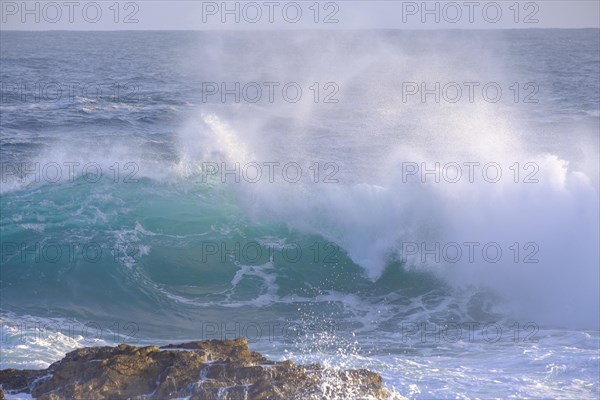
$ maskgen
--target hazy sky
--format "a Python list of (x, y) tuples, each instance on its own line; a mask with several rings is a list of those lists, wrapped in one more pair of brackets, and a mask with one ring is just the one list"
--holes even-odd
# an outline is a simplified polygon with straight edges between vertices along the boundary
[(164, 0), (118, 1), (111, 0), (83, 1), (60, 0), (56, 1), (14, 1), (0, 0), (1, 29), (14, 30), (213, 30), (318, 29), (446, 29), (450, 28), (473, 29), (560, 28), (600, 28), (600, 0), (575, 1), (563, 0), (520, 1), (514, 0), (480, 1), (366, 1), (362, 0), (328, 1), (220, 1), (168, 1)]

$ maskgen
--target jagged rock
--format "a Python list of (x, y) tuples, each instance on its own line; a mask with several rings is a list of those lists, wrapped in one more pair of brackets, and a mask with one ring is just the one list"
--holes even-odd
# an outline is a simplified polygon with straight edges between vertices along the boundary
[(163, 346), (136, 347), (124, 344), (114, 347), (96, 347), (82, 348), (69, 353), (61, 360), (53, 364), (45, 370), (22, 370), (8, 369), (0, 371), (0, 384), (5, 391), (16, 393), (23, 392), (41, 400), (81, 399), (90, 400), (112, 399), (158, 400), (188, 397), (192, 400), (235, 399), (273, 400), (310, 399), (385, 399), (389, 397), (388, 391), (382, 387), (382, 377), (367, 370), (354, 370), (338, 371), (325, 369), (319, 365), (297, 365), (290, 361), (276, 362), (268, 360), (260, 354), (250, 351), (245, 338), (233, 340), (214, 340)]

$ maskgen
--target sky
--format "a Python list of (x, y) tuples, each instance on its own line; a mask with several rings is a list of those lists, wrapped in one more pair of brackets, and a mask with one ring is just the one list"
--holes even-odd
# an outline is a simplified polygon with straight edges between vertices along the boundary
[(261, 0), (257, 1), (169, 1), (165, 0), (119, 1), (112, 0), (80, 1), (63, 0), (51, 1), (17, 1), (0, 0), (0, 30), (254, 30), (335, 29), (516, 29), (531, 28), (600, 28), (600, 0), (547, 0), (529, 1), (523, 0), (465, 1), (367, 1), (363, 0), (321, 1), (310, 0), (282, 1)]

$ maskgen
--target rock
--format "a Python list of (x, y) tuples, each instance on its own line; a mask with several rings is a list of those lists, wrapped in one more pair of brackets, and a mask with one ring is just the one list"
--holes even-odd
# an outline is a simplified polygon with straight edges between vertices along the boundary
[(214, 340), (163, 346), (138, 347), (122, 344), (116, 347), (92, 347), (77, 349), (44, 370), (22, 370), (8, 369), (0, 371), (0, 386), (9, 393), (28, 393), (41, 400), (79, 399), (92, 400), (109, 399), (158, 400), (188, 397), (192, 400), (228, 399), (283, 400), (300, 399), (304, 400), (321, 399), (387, 399), (391, 395), (382, 385), (382, 377), (367, 370), (328, 370), (319, 365), (297, 365), (290, 361), (276, 362), (268, 360), (260, 354), (251, 351), (245, 338), (231, 340)]

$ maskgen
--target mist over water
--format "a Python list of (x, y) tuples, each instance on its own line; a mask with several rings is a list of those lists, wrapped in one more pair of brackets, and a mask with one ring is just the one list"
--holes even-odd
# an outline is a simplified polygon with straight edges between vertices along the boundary
[[(33, 82), (96, 82), (103, 88), (103, 97), (78, 95), (56, 101), (2, 102), (1, 162), (58, 163), (96, 164), (104, 174), (92, 184), (79, 169), (55, 183), (3, 170), (0, 226), (3, 243), (78, 244), (72, 258), (57, 263), (3, 246), (1, 291), (4, 336), (13, 338), (2, 367), (41, 365), (54, 361), (38, 340), (27, 344), (35, 360), (22, 356), (10, 325), (47, 318), (95, 321), (110, 327), (115, 320), (136, 322), (143, 342), (206, 338), (206, 322), (292, 321), (300, 326), (334, 320), (337, 331), (309, 338), (305, 328), (296, 341), (280, 336), (268, 342), (256, 340), (256, 349), (310, 361), (374, 368), (404, 395), (426, 398), (459, 388), (450, 379), (486, 364), (475, 355), (496, 350), (512, 370), (502, 396), (521, 391), (532, 396), (556, 396), (559, 385), (547, 381), (556, 371), (546, 365), (563, 365), (572, 348), (582, 349), (580, 357), (561, 376), (573, 396), (597, 393), (597, 348), (600, 312), (598, 154), (600, 50), (597, 30), (544, 31), (412, 32), (379, 31), (351, 32), (214, 33), (203, 32), (2, 33), (2, 82)], [(509, 334), (512, 322), (534, 323), (541, 329), (536, 344), (470, 342), (405, 344), (405, 324), (428, 323), (446, 324), (466, 322), (497, 323)], [(449, 375), (427, 383), (422, 393), (412, 392), (410, 373), (428, 375), (431, 352), (442, 356)], [(229, 251), (253, 242), (267, 249), (254, 263)], [(84, 243), (100, 243), (103, 257), (91, 264), (81, 249)], [(520, 371), (528, 361), (542, 369), (519, 382)], [(29, 67), (24, 54), (37, 54), (41, 71)], [(249, 90), (222, 95), (222, 82), (231, 91), (236, 82)], [(67, 338), (60, 349), (79, 346), (84, 338)], [(111, 96), (114, 84), (126, 85), (118, 100)], [(487, 376), (475, 383), (494, 393)], [(303, 91), (298, 101), (288, 101), (296, 86)], [(452, 364), (456, 354), (465, 354), (461, 365)], [(503, 91), (496, 103), (492, 99), (497, 86)], [(554, 357), (543, 365), (545, 351)], [(579, 388), (574, 376), (588, 384)], [(67, 39), (70, 48), (56, 47)]]
[[(461, 261), (454, 263), (407, 263), (429, 269), (456, 285), (481, 285), (491, 287), (519, 307), (519, 314), (564, 326), (598, 328), (598, 238), (598, 180), (596, 155), (579, 155), (598, 139), (593, 124), (577, 121), (577, 132), (569, 131), (567, 144), (556, 147), (556, 135), (549, 135), (543, 122), (526, 115), (536, 105), (516, 103), (509, 87), (525, 75), (539, 83), (551, 72), (520, 68), (498, 54), (516, 51), (509, 44), (511, 34), (483, 34), (473, 41), (473, 35), (453, 34), (450, 39), (437, 34), (402, 35), (398, 34), (332, 35), (325, 43), (319, 35), (309, 33), (296, 35), (292, 52), (287, 38), (249, 43), (241, 66), (235, 53), (223, 54), (223, 42), (214, 47), (203, 45), (198, 60), (207, 60), (209, 65), (221, 65), (217, 81), (265, 82), (293, 82), (309, 75), (308, 82), (332, 79), (342, 88), (340, 104), (318, 104), (307, 96), (298, 104), (281, 101), (266, 105), (267, 112), (246, 111), (243, 106), (229, 115), (218, 109), (192, 126), (201, 128), (183, 137), (186, 149), (195, 149), (197, 154), (183, 153), (191, 160), (206, 160), (216, 153), (229, 163), (263, 160), (277, 161), (323, 159), (341, 164), (342, 184), (319, 185), (309, 182), (296, 185), (242, 184), (239, 197), (242, 207), (257, 220), (273, 219), (306, 233), (316, 233), (341, 246), (370, 280), (377, 281), (394, 256), (403, 259), (402, 243), (499, 242), (506, 252), (513, 243), (535, 243), (537, 263), (522, 264), (523, 254), (507, 254), (498, 263)], [(429, 85), (430, 92), (437, 82), (456, 82), (464, 88), (464, 82), (496, 83), (505, 90), (499, 104), (484, 100), (482, 90), (473, 89), (474, 101), (469, 101), (466, 89), (461, 101), (454, 103), (434, 98), (436, 94), (407, 96), (405, 82)], [(465, 177), (456, 182), (420, 172), (406, 180), (408, 162), (430, 167), (458, 162)], [(497, 182), (488, 182), (487, 172), (473, 168), (471, 183), (464, 162), (498, 163), (504, 176)], [(590, 82), (587, 95), (593, 97), (594, 80)], [(203, 137), (199, 148), (196, 140), (199, 134)], [(524, 184), (527, 175), (536, 175)], [(350, 121), (346, 113), (356, 114)]]

